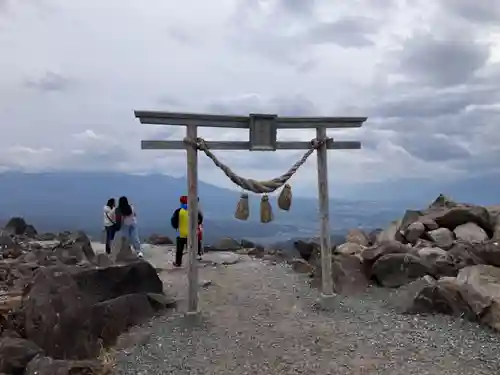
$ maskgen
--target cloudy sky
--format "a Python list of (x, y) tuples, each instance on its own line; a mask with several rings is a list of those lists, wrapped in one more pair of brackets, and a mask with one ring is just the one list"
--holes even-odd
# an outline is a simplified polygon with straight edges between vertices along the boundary
[[(497, 0), (353, 0), (345, 1), (323, 0), (85, 0), (0, 0), (0, 168), (33, 171), (54, 169), (111, 170), (138, 173), (156, 172), (185, 175), (185, 160), (183, 151), (140, 151), (141, 139), (183, 139), (183, 128), (139, 124), (133, 115), (133, 109), (241, 114), (255, 112), (294, 116), (369, 116), (362, 129), (328, 132), (338, 140), (361, 140), (362, 151), (331, 151), (329, 158), (331, 189), (347, 189), (353, 184), (411, 177), (450, 179), (473, 174), (495, 172), (500, 158), (500, 26), (500, 5)], [(277, 176), (286, 170), (302, 152), (269, 153), (219, 152), (220, 158), (243, 176), (261, 179)], [(311, 159), (292, 182), (301, 191), (316, 189), (315, 158)], [(200, 156), (200, 178), (219, 185), (232, 186), (205, 156)], [(204, 129), (200, 135), (209, 140), (246, 140), (246, 132)], [(313, 131), (280, 131), (279, 139), (311, 140)]]

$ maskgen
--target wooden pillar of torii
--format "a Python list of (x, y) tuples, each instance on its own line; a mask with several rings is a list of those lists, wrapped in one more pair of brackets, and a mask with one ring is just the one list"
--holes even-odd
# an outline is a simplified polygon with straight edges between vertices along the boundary
[[(331, 128), (359, 128), (366, 121), (367, 117), (280, 117), (268, 114), (251, 114), (247, 116), (235, 116), (145, 111), (135, 111), (135, 116), (144, 124), (167, 125), (178, 125), (187, 127), (186, 137), (193, 140), (197, 139), (197, 127), (210, 127), (244, 129), (249, 129), (249, 141), (206, 141), (208, 148), (212, 150), (241, 150), (260, 151), (297, 150), (310, 148), (310, 141), (295, 141), (283, 142), (277, 141), (277, 129), (316, 129), (316, 136), (318, 140), (327, 139), (326, 129)], [(189, 255), (188, 272), (189, 285), (188, 290), (188, 314), (198, 313), (198, 287), (197, 248), (198, 244), (196, 236), (198, 209), (198, 172), (197, 149), (181, 140), (143, 140), (140, 147), (145, 150), (187, 150), (187, 160), (189, 223), (188, 251)], [(352, 141), (335, 141), (331, 139), (317, 149), (318, 186), (320, 223), (320, 235), (322, 278), (322, 285), (321, 294), (323, 303), (328, 306), (334, 295), (331, 264), (332, 258), (330, 240), (327, 150), (332, 149), (338, 150), (357, 149), (362, 148), (360, 142)]]

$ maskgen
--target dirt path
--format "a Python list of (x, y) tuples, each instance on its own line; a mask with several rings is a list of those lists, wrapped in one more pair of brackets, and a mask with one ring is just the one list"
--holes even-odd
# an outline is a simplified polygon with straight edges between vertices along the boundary
[[(196, 325), (179, 313), (172, 313), (154, 319), (139, 330), (151, 333), (144, 343), (119, 352), (117, 357), (119, 374), (287, 374), (420, 374), (456, 374), (497, 375), (500, 370), (500, 360), (497, 354), (500, 342), (499, 337), (474, 324), (442, 316), (419, 317), (398, 315), (387, 307), (386, 301), (391, 297), (389, 291), (373, 288), (365, 297), (338, 298), (338, 307), (335, 312), (321, 312), (314, 309), (317, 293), (306, 285), (306, 276), (295, 274), (283, 265), (270, 265), (244, 256), (239, 263), (227, 266), (202, 265), (199, 278), (214, 282), (200, 291), (201, 319)], [(162, 274), (166, 289), (182, 298), (187, 288), (185, 270), (171, 271), (168, 266), (172, 258), (171, 252), (164, 248), (148, 252), (150, 259), (157, 266), (167, 268)]]

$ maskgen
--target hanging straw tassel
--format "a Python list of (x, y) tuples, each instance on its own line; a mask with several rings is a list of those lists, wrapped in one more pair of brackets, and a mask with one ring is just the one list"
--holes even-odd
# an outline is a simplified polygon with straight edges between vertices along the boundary
[(292, 194), (291, 187), (289, 184), (285, 184), (278, 198), (278, 206), (281, 210), (288, 211), (289, 211), (291, 206), (292, 200)]
[(271, 222), (274, 218), (271, 205), (269, 201), (269, 197), (267, 195), (263, 195), (261, 200), (260, 207), (260, 212), (261, 222), (263, 223), (267, 223)]
[(242, 193), (239, 201), (238, 202), (235, 213), (235, 217), (236, 219), (246, 221), (249, 217), (249, 201), (248, 194), (244, 193)]

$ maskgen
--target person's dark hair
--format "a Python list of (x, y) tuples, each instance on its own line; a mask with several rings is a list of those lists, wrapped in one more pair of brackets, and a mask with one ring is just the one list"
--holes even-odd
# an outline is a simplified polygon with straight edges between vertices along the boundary
[(127, 197), (123, 196), (119, 198), (118, 205), (118, 209), (122, 216), (128, 216), (132, 215), (132, 209), (128, 201)]
[(110, 198), (107, 202), (106, 206), (112, 209), (113, 208), (115, 207), (115, 200), (114, 198)]

